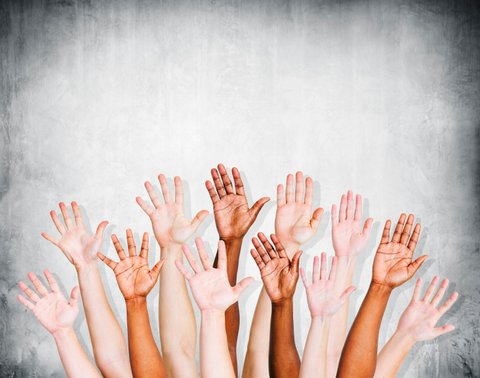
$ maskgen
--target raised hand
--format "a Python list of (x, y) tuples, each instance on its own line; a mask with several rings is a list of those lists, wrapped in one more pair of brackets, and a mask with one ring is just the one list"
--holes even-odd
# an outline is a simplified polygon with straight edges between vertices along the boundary
[(158, 177), (164, 201), (162, 202), (158, 197), (153, 186), (149, 181), (145, 182), (145, 186), (154, 208), (148, 205), (146, 201), (139, 197), (135, 198), (137, 202), (143, 210), (149, 217), (152, 223), (153, 232), (158, 243), (163, 248), (173, 244), (181, 245), (196, 231), (201, 223), (208, 215), (208, 211), (202, 210), (197, 213), (193, 220), (189, 220), (184, 214), (184, 196), (181, 178), (177, 176), (174, 178), (175, 192), (175, 198), (173, 201), (165, 176), (161, 173)]
[(458, 298), (458, 293), (454, 292), (443, 304), (439, 306), (441, 302), (449, 283), (447, 279), (444, 279), (433, 298), (431, 298), (439, 279), (436, 275), (431, 282), (425, 294), (421, 300), (420, 297), (422, 282), (420, 278), (417, 281), (413, 295), (410, 303), (400, 318), (397, 329), (397, 332), (411, 337), (415, 341), (430, 340), (452, 331), (456, 328), (450, 324), (438, 327), (435, 326), (439, 320), (452, 306)]
[(369, 217), (365, 222), (362, 229), (361, 225), (362, 217), (362, 199), (361, 195), (357, 194), (355, 208), (353, 202), (353, 193), (349, 190), (346, 196), (344, 193), (341, 198), (339, 213), (337, 213), (337, 207), (334, 203), (331, 210), (332, 230), (332, 241), (336, 256), (353, 256), (358, 254), (364, 249), (368, 242), (371, 231), (373, 219)]
[(404, 283), (413, 276), (427, 258), (426, 254), (414, 260), (412, 259), (419, 238), (421, 227), (419, 223), (413, 228), (414, 217), (411, 213), (405, 223), (406, 214), (401, 214), (391, 241), (390, 234), (391, 221), (387, 219), (383, 232), (380, 244), (377, 250), (374, 260), (372, 282), (378, 284), (394, 288)]
[(29, 299), (25, 298), (23, 295), (19, 294), (17, 298), (24, 306), (31, 310), (37, 319), (41, 324), (49, 333), (54, 334), (58, 331), (72, 328), (79, 311), (78, 305), (79, 291), (78, 287), (74, 287), (71, 293), (70, 299), (68, 301), (61, 292), (55, 279), (49, 271), (45, 269), (44, 273), (50, 287), (51, 291), (49, 292), (33, 272), (28, 272), (28, 277), (34, 286), (37, 292), (29, 288), (24, 282), (20, 281), (18, 285)]
[(337, 257), (333, 257), (329, 275), (327, 278), (327, 262), (326, 253), (322, 251), (321, 258), (321, 263), (320, 265), (318, 256), (314, 257), (312, 276), (312, 283), (309, 283), (304, 269), (300, 267), (300, 272), (304, 285), (306, 289), (308, 306), (311, 313), (312, 318), (319, 316), (322, 317), (331, 316), (339, 310), (345, 302), (350, 294), (355, 290), (355, 287), (351, 286), (344, 290), (342, 294), (338, 295), (335, 290), (335, 279), (337, 267)]
[(68, 209), (64, 203), (60, 201), (59, 206), (63, 217), (64, 225), (60, 220), (54, 210), (50, 211), (50, 215), (57, 229), (62, 236), (58, 239), (45, 232), (41, 234), (44, 238), (52, 243), (59, 248), (74, 266), (78, 270), (91, 263), (96, 262), (97, 258), (96, 254), (100, 248), (103, 237), (103, 233), (109, 221), (102, 221), (98, 226), (95, 235), (90, 235), (85, 228), (78, 204), (74, 202), (71, 203), (72, 210), (76, 221), (72, 221)]
[(237, 168), (233, 167), (232, 172), (235, 188), (234, 187), (223, 164), (219, 164), (216, 170), (214, 167), (211, 171), (213, 182), (206, 180), (206, 187), (210, 195), (214, 209), (214, 216), (218, 232), (221, 240), (228, 241), (242, 239), (255, 220), (262, 207), (269, 201), (269, 197), (262, 197), (250, 208), (245, 194), (243, 181)]
[(115, 262), (98, 251), (98, 257), (108, 266), (113, 270), (119, 287), (126, 301), (140, 297), (146, 297), (157, 281), (162, 266), (164, 262), (163, 259), (157, 262), (150, 271), (148, 261), (149, 240), (147, 231), (144, 233), (140, 252), (138, 256), (133, 235), (131, 230), (127, 228), (126, 233), (128, 251), (129, 255), (127, 256), (116, 235), (114, 233), (111, 238), (120, 260), (119, 262)]
[(270, 235), (274, 246), (270, 243), (263, 233), (258, 233), (258, 239), (254, 237), (252, 240), (255, 248), (251, 250), (251, 254), (260, 270), (263, 283), (266, 291), (272, 303), (279, 303), (285, 300), (293, 298), (299, 274), (299, 261), (302, 251), (297, 251), (291, 260), (289, 258), (283, 246), (274, 234)]
[(287, 175), (286, 184), (286, 189), (281, 183), (277, 187), (277, 207), (275, 221), (275, 232), (277, 237), (285, 248), (288, 255), (291, 258), (301, 245), (305, 243), (314, 236), (318, 228), (323, 212), (323, 208), (316, 208), (312, 215), (313, 187), (313, 181), (310, 177), (306, 177), (304, 186), (303, 172), (296, 172), (296, 184), (294, 189), (293, 174)]

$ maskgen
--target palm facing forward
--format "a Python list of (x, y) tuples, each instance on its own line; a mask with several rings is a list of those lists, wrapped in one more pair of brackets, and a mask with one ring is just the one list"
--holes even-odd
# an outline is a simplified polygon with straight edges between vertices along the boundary
[(272, 303), (278, 303), (292, 298), (294, 294), (299, 274), (298, 270), (300, 257), (302, 252), (298, 250), (290, 261), (283, 246), (274, 234), (271, 235), (271, 239), (275, 246), (273, 247), (263, 233), (259, 233), (258, 237), (260, 241), (256, 238), (252, 239), (255, 249), (251, 249), (251, 254), (260, 270), (261, 275), (264, 286), (267, 293), (270, 298)]
[(406, 214), (401, 214), (391, 241), (389, 242), (391, 222), (387, 220), (382, 236), (381, 241), (376, 253), (373, 266), (373, 273), (372, 282), (394, 288), (402, 284), (412, 277), (422, 264), (426, 260), (427, 256), (422, 256), (413, 261), (412, 259), (418, 240), (420, 233), (420, 224), (416, 224), (413, 230), (413, 234), (411, 234), (414, 218), (412, 214), (409, 215), (405, 224)]
[(201, 311), (212, 310), (224, 311), (231, 305), (236, 302), (241, 294), (253, 280), (251, 277), (245, 278), (233, 287), (229, 283), (226, 271), (227, 266), (226, 251), (224, 241), (219, 241), (218, 248), (218, 268), (213, 268), (206, 251), (202, 239), (197, 238), (195, 242), (204, 270), (201, 269), (188, 246), (184, 245), (183, 248), (184, 253), (194, 273), (189, 272), (181, 261), (176, 260), (176, 265), (179, 270), (189, 282), (193, 296), (198, 306)]
[(112, 240), (120, 260), (118, 263), (114, 261), (102, 254), (98, 253), (99, 258), (114, 271), (118, 285), (125, 299), (129, 300), (137, 298), (146, 297), (156, 283), (162, 266), (164, 261), (163, 259), (156, 263), (150, 271), (148, 264), (148, 241), (149, 243), (148, 233), (144, 233), (142, 243), (140, 254), (136, 255), (136, 248), (134, 238), (131, 230), (127, 229), (126, 233), (129, 256), (127, 257), (116, 235), (112, 235)]
[(29, 272), (28, 276), (38, 293), (33, 292), (24, 282), (19, 282), (19, 286), (30, 300), (21, 295), (18, 295), (18, 300), (33, 312), (38, 321), (52, 334), (62, 329), (71, 328), (79, 312), (78, 305), (79, 290), (76, 286), (72, 291), (69, 302), (61, 292), (56, 281), (51, 273), (45, 269), (45, 275), (52, 290), (50, 293), (33, 272)]

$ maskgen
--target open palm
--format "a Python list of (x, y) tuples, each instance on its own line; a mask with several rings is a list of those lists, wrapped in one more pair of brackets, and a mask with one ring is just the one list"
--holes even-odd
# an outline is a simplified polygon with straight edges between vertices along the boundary
[(36, 289), (37, 293), (32, 290), (23, 282), (19, 282), (19, 286), (29, 299), (21, 295), (18, 296), (19, 301), (32, 311), (39, 322), (52, 334), (59, 330), (72, 327), (79, 311), (77, 302), (79, 295), (78, 287), (73, 288), (69, 302), (61, 292), (56, 281), (50, 272), (46, 269), (45, 275), (52, 290), (53, 291), (49, 292), (35, 274), (30, 272), (28, 275), (32, 283)]
[(154, 208), (152, 209), (141, 197), (137, 197), (136, 201), (149, 217), (151, 221), (154, 234), (156, 239), (161, 247), (165, 247), (171, 244), (182, 244), (195, 233), (201, 223), (208, 215), (208, 211), (204, 210), (197, 213), (193, 220), (189, 220), (184, 213), (184, 198), (183, 185), (180, 177), (174, 177), (175, 193), (175, 200), (172, 199), (166, 179), (164, 175), (160, 174), (158, 178), (164, 199), (163, 203), (158, 197), (152, 184), (147, 181), (145, 186)]
[(392, 239), (390, 241), (390, 228), (391, 224), (390, 220), (387, 221), (383, 232), (381, 241), (376, 253), (373, 266), (373, 273), (372, 282), (384, 285), (394, 288), (402, 284), (412, 277), (422, 264), (426, 260), (427, 256), (422, 256), (414, 260), (412, 259), (418, 240), (420, 233), (420, 224), (416, 225), (412, 232), (414, 216), (410, 214), (405, 224), (406, 215), (402, 214), (399, 219)]

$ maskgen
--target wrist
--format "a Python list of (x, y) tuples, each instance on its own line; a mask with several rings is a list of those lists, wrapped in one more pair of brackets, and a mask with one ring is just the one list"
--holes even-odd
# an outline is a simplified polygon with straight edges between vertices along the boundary
[(125, 301), (127, 308), (136, 308), (144, 306), (146, 306), (146, 301), (147, 303), (146, 297), (139, 296), (135, 296), (137, 297), (125, 298)]
[(54, 338), (56, 341), (60, 341), (65, 339), (70, 338), (73, 336), (75, 336), (75, 332), (73, 328), (71, 327), (66, 327), (64, 328), (60, 328), (51, 333)]
[(373, 281), (371, 281), (369, 289), (369, 291), (373, 294), (381, 296), (390, 296), (390, 295), (393, 290), (391, 286)]
[(87, 275), (91, 273), (91, 272), (95, 272), (99, 270), (98, 269), (97, 261), (90, 261), (92, 262), (88, 262), (80, 264), (74, 264), (76, 270), (78, 275)]
[(220, 240), (224, 241), (225, 244), (227, 248), (238, 246), (241, 246), (244, 236), (240, 236), (242, 237), (228, 238), (224, 238), (220, 237)]
[(392, 336), (392, 340), (394, 340), (400, 345), (405, 348), (411, 349), (413, 346), (416, 342), (416, 340), (413, 334), (397, 329)]
[(220, 320), (225, 317), (225, 312), (224, 310), (209, 308), (211, 309), (202, 309), (201, 311), (201, 315), (202, 319), (215, 320)]
[(286, 307), (293, 306), (293, 297), (288, 297), (286, 298), (272, 300), (272, 308), (282, 308)]
[(182, 245), (183, 244), (175, 243), (168, 243), (164, 245), (160, 244), (161, 243), (157, 241), (160, 247), (160, 254), (162, 258), (172, 256), (176, 258), (179, 256), (183, 256)]

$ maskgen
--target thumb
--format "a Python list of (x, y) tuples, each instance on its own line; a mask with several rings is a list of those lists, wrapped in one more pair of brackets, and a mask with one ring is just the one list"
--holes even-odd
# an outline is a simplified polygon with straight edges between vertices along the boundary
[(165, 262), (165, 258), (162, 258), (155, 264), (151, 270), (152, 275), (154, 279), (154, 282), (156, 282), (159, 276), (161, 269), (163, 266)]
[(78, 300), (80, 295), (79, 288), (80, 287), (76, 286), (72, 289), (70, 296), (69, 303), (73, 308), (77, 308), (78, 306)]
[(421, 256), (411, 263), (410, 263), (408, 267), (408, 271), (409, 279), (414, 275), (428, 257), (427, 255), (422, 255), (424, 256)]
[(249, 211), (254, 216), (252, 217), (256, 218), (258, 214), (263, 207), (270, 199), (269, 197), (262, 197), (262, 198), (255, 202), (254, 204)]
[(293, 272), (298, 274), (299, 268), (299, 264), (300, 258), (303, 253), (303, 251), (299, 250), (294, 255), (291, 261), (291, 265), (292, 269)]
[(342, 301), (342, 303), (346, 301), (350, 295), (352, 293), (357, 289), (353, 286), (351, 286), (344, 290), (340, 297), (340, 298)]
[(449, 324), (445, 325), (440, 327), (434, 328), (434, 338), (435, 338), (455, 330), (455, 328), (453, 325)]
[(372, 227), (373, 222), (373, 218), (369, 218), (365, 221), (362, 233), (368, 238), (370, 234)]
[(254, 280), (254, 278), (252, 277), (247, 277), (243, 279), (233, 288), (233, 289), (238, 298), (242, 293)]
[(323, 213), (323, 208), (317, 208), (313, 213), (310, 223), (311, 228), (315, 231), (318, 229)]
[(206, 210), (200, 210), (193, 219), (191, 223), (194, 229), (197, 229), (207, 216), (208, 216), (209, 212)]
[(109, 222), (107, 221), (102, 221), (98, 226), (95, 234), (95, 238), (100, 239), (102, 239), (104, 231), (107, 226)]

